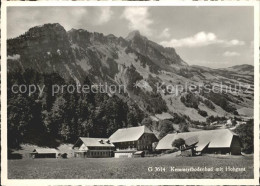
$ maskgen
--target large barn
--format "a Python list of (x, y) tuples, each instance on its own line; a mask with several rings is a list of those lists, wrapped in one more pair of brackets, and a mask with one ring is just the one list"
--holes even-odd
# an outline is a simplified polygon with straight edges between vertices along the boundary
[(93, 138), (79, 137), (79, 138), (75, 144), (72, 148), (75, 150), (74, 153), (74, 157), (80, 157), (84, 158), (88, 157), (93, 158), (107, 157), (111, 157), (113, 156), (114, 146), (110, 141), (109, 139), (105, 138)]
[(241, 145), (240, 140), (237, 134), (228, 129), (221, 129), (219, 130), (215, 130), (199, 131), (193, 132), (179, 133), (169, 134), (160, 140), (156, 148), (156, 150), (166, 150), (173, 149), (172, 144), (174, 140), (181, 138), (185, 140), (190, 141), (190, 139), (196, 139), (197, 141), (195, 146), (195, 150), (197, 154), (208, 153), (221, 154), (225, 154), (240, 155), (241, 153)]
[(154, 133), (149, 129), (145, 126), (138, 126), (140, 127), (135, 127), (118, 129), (118, 130), (109, 137), (110, 141), (115, 145), (116, 149), (117, 150), (113, 153), (115, 154), (115, 158), (124, 157), (132, 157), (136, 153), (141, 153), (141, 151), (145, 152), (146, 154), (152, 151), (152, 146), (153, 142), (158, 142), (158, 140)]

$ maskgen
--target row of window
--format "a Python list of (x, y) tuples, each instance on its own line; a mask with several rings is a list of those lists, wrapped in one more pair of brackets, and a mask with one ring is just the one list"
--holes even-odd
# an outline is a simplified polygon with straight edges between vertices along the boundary
[(151, 149), (151, 147), (149, 146), (138, 146), (138, 149), (147, 150)]
[[(148, 150), (153, 148), (150, 146), (142, 145), (138, 145), (137, 148), (139, 149), (141, 149)], [(119, 147), (119, 149), (133, 149), (137, 147), (134, 146), (130, 146), (126, 147), (128, 146), (121, 147), (123, 146)]]
[[(136, 142), (132, 141), (133, 142), (125, 142), (119, 143), (115, 146), (119, 145), (117, 146), (129, 146), (134, 145), (135, 147), (136, 143)], [(151, 142), (150, 141), (140, 140), (141, 141), (137, 141), (137, 145), (138, 143), (139, 145), (146, 144), (151, 144)]]
[(109, 147), (88, 147), (89, 150), (113, 150), (113, 148)]
[(97, 151), (95, 152), (90, 152), (89, 151), (90, 155), (95, 156), (106, 156), (110, 154), (112, 152), (104, 151)]

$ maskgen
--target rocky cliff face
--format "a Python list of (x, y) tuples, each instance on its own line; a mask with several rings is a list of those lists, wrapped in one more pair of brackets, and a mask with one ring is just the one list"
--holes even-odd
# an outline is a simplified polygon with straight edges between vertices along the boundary
[(63, 50), (68, 50), (70, 45), (66, 31), (60, 24), (44, 24), (46, 25), (34, 27), (30, 29), (24, 34), (16, 38), (8, 40), (8, 55), (12, 55), (13, 53), (17, 54), (30, 56), (33, 55), (33, 56), (38, 53), (45, 53), (49, 52), (52, 53), (57, 51), (58, 49)]
[[(84, 75), (80, 74), (80, 71), (102, 74), (105, 72), (112, 70), (111, 76), (115, 75), (114, 73), (118, 67), (118, 62), (113, 61), (119, 58), (120, 54), (139, 59), (132, 59), (132, 62), (139, 60), (143, 67), (147, 66), (155, 70), (155, 68), (160, 69), (169, 70), (169, 65), (171, 64), (175, 64), (179, 66), (184, 66), (186, 65), (176, 53), (174, 49), (165, 49), (161, 46), (148, 40), (138, 32), (130, 33), (129, 37), (125, 39), (121, 37), (118, 38), (111, 34), (105, 37), (102, 33), (91, 33), (85, 30), (79, 29), (80, 30), (73, 29), (67, 32), (65, 30), (59, 23), (56, 24), (48, 24), (31, 28), (28, 32), (16, 38), (8, 40), (8, 56), (20, 55), (23, 69), (24, 68), (32, 67), (40, 71), (47, 71), (54, 69), (59, 71), (62, 70), (56, 67), (61, 63), (65, 65), (79, 67), (75, 69), (71, 69), (76, 78), (81, 81)], [(101, 71), (96, 68), (102, 66)], [(172, 66), (170, 70), (173, 70)]]
[[(27, 68), (31, 68), (35, 69), (40, 72), (49, 72), (58, 71), (64, 75), (62, 76), (69, 77), (63, 72), (65, 71), (63, 67), (66, 63), (69, 63), (74, 60), (70, 46), (70, 43), (65, 29), (59, 24), (44, 24), (46, 25), (34, 27), (30, 29), (24, 34), (16, 38), (8, 40), (8, 48), (7, 52), (9, 61), (8, 66), (9, 66), (8, 70), (23, 70)], [(14, 54), (17, 58), (13, 58)], [(18, 60), (18, 65), (13, 63), (17, 63)]]
[(149, 40), (145, 37), (141, 35), (139, 31), (133, 31), (127, 36), (126, 40), (129, 41), (130, 46), (143, 55), (147, 56), (156, 64), (162, 68), (165, 68), (169, 70), (169, 66), (173, 67), (172, 68), (180, 66), (188, 66), (180, 57), (176, 52), (174, 48), (165, 48), (158, 44)]
[[(59, 23), (55, 24), (48, 24), (31, 28), (24, 34), (16, 38), (7, 40), (8, 66), (8, 71), (18, 70), (22, 71), (27, 68), (32, 68), (40, 72), (45, 73), (57, 72), (63, 77), (68, 80), (72, 79), (77, 82), (82, 83), (87, 75), (91, 81), (96, 83), (105, 82), (112, 84), (124, 84), (127, 88), (128, 92), (125, 96), (138, 101), (139, 105), (143, 110), (153, 114), (160, 111), (152, 108), (159, 107), (161, 111), (188, 115), (193, 120), (205, 121), (206, 117), (200, 115), (196, 109), (185, 106), (180, 99), (186, 94), (182, 91), (177, 95), (166, 94), (165, 90), (161, 91), (156, 91), (156, 84), (173, 85), (184, 85), (187, 83), (198, 85), (209, 83), (223, 82), (227, 84), (234, 84), (241, 80), (253, 84), (253, 75), (241, 76), (241, 73), (236, 71), (237, 68), (232, 68), (232, 76), (230, 75), (231, 69), (226, 69), (214, 70), (209, 68), (190, 66), (185, 62), (181, 58), (176, 52), (174, 48), (166, 48), (154, 42), (143, 36), (137, 31), (131, 32), (126, 38), (116, 37), (111, 34), (106, 36), (101, 33), (92, 33), (82, 29), (73, 29), (67, 32)], [(228, 101), (236, 108), (246, 108), (252, 111), (252, 107), (251, 102), (247, 95), (241, 95), (245, 99), (240, 103), (236, 102), (238, 98), (228, 95), (233, 98)], [(208, 115), (229, 115), (230, 113), (214, 103), (216, 109), (211, 109), (199, 102), (199, 109), (208, 111)], [(203, 95), (198, 95), (198, 97), (203, 97)], [(251, 70), (248, 66), (247, 70)]]

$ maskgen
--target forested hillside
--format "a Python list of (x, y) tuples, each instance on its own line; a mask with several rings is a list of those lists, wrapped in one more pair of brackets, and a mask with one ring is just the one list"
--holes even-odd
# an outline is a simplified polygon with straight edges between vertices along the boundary
[[(198, 66), (191, 66), (180, 57), (174, 48), (165, 47), (150, 40), (137, 31), (131, 32), (126, 38), (117, 37), (112, 34), (104, 35), (104, 34), (81, 29), (73, 29), (66, 31), (60, 23), (48, 24), (33, 27), (18, 37), (7, 40), (8, 102), (8, 143), (10, 148), (17, 147), (22, 143), (30, 143), (51, 146), (65, 142), (74, 143), (79, 136), (100, 137), (108, 137), (119, 128), (139, 125), (143, 124), (148, 126), (160, 139), (168, 133), (176, 131), (185, 132), (192, 128), (196, 130), (202, 130), (217, 129), (211, 123), (216, 122), (223, 126), (228, 119), (237, 119), (241, 121), (253, 117), (254, 89), (254, 67), (250, 65), (241, 65), (228, 68), (214, 69)], [(108, 84), (108, 86), (125, 87), (125, 92), (110, 93), (111, 91), (100, 92), (78, 93), (77, 91), (52, 94), (52, 85), (66, 86), (79, 84), (86, 85)], [(43, 94), (13, 93), (11, 89), (14, 84), (21, 85), (28, 85), (45, 86)], [(227, 87), (227, 91), (222, 91), (223, 87)], [(206, 85), (211, 91), (207, 92)]]
[[(31, 69), (27, 69), (24, 73), (14, 72), (8, 74), (8, 143), (9, 147), (17, 147), (22, 143), (30, 143), (39, 145), (54, 146), (61, 142), (65, 142), (74, 143), (79, 136), (100, 137), (108, 137), (119, 128), (134, 126), (138, 125), (144, 117), (144, 114), (135, 103), (130, 100), (120, 99), (117, 95), (110, 96), (104, 93), (76, 93), (71, 94), (66, 92), (52, 96), (51, 88), (53, 84), (64, 85), (69, 84), (68, 82), (56, 73), (46, 74), (41, 74)], [(29, 96), (28, 92), (21, 94), (14, 94), (11, 89), (14, 84), (32, 85), (30, 84), (46, 85), (43, 95), (35, 94)], [(92, 85), (86, 76), (84, 84)], [(73, 80), (69, 83), (76, 83)]]

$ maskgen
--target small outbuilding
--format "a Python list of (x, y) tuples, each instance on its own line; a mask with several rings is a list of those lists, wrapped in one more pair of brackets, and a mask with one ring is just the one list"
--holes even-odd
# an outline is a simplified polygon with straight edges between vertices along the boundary
[(33, 158), (57, 158), (58, 154), (58, 151), (57, 150), (52, 148), (48, 148), (48, 149), (43, 148), (41, 149), (34, 149), (32, 153), (30, 153), (30, 156)]
[(144, 157), (144, 151), (138, 151), (134, 153), (133, 157), (136, 157), (134, 158), (139, 157)]

